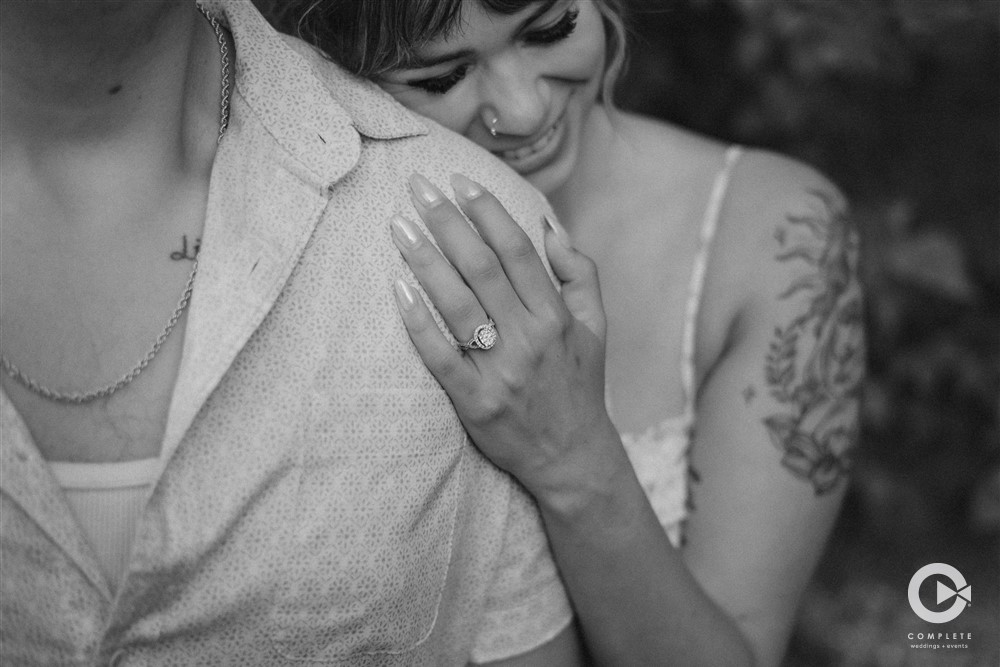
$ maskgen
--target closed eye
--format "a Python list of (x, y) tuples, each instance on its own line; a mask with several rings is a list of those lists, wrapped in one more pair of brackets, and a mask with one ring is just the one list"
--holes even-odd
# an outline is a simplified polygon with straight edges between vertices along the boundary
[(526, 43), (536, 45), (543, 45), (555, 43), (568, 38), (574, 31), (576, 27), (579, 10), (569, 10), (553, 25), (543, 28), (533, 30), (525, 34), (524, 39)]
[(407, 81), (407, 85), (424, 90), (429, 93), (437, 95), (442, 95), (446, 93), (458, 83), (466, 76), (469, 66), (468, 64), (462, 64), (443, 76)]

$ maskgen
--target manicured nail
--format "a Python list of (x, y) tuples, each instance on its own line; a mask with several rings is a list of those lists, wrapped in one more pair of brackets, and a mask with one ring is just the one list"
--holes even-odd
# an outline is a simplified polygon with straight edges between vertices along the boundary
[(443, 200), (443, 196), (440, 192), (430, 181), (420, 174), (415, 173), (410, 176), (409, 184), (414, 195), (422, 205), (428, 208), (432, 208)]
[(572, 249), (572, 244), (566, 231), (558, 222), (555, 218), (547, 214), (543, 214), (543, 219), (549, 229), (555, 236), (558, 242), (565, 247)]
[(420, 241), (420, 234), (413, 223), (397, 214), (392, 216), (390, 223), (395, 237), (402, 243), (408, 247), (413, 247)]
[(451, 184), (456, 194), (461, 198), (467, 200), (471, 200), (477, 198), (483, 193), (483, 189), (480, 185), (464, 176), (456, 173), (451, 176)]
[(411, 286), (402, 280), (398, 278), (395, 282), (394, 289), (397, 302), (403, 311), (409, 311), (416, 305), (416, 296)]

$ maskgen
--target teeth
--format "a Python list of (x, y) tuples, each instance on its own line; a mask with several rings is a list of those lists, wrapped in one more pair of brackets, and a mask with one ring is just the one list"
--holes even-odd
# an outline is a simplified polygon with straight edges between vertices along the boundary
[(513, 161), (520, 160), (538, 152), (546, 146), (552, 138), (559, 126), (558, 122), (552, 126), (536, 141), (530, 145), (515, 150), (499, 152), (499, 154), (503, 159)]

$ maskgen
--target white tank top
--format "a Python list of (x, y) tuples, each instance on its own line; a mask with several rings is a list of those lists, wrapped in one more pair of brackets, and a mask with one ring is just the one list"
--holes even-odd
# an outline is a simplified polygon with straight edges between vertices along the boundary
[(137, 523), (147, 499), (149, 489), (155, 481), (160, 468), (160, 461), (157, 457), (117, 463), (83, 463), (49, 462), (49, 467), (63, 491), (75, 518), (99, 562), (112, 590), (116, 589), (126, 570)]

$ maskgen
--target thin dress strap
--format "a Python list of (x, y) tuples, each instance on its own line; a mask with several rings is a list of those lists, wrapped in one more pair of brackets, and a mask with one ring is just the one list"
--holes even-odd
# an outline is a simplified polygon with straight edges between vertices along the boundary
[(723, 204), (733, 169), (743, 151), (741, 146), (731, 146), (726, 150), (723, 166), (716, 176), (702, 222), (698, 249), (694, 260), (685, 309), (682, 345), (681, 376), (685, 407), (684, 415), (687, 420), (694, 419), (696, 394), (695, 344), (696, 324), (704, 285), (709, 253), (716, 231)]

